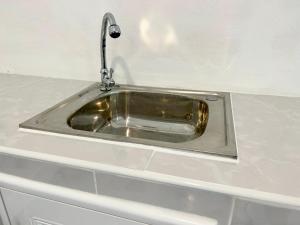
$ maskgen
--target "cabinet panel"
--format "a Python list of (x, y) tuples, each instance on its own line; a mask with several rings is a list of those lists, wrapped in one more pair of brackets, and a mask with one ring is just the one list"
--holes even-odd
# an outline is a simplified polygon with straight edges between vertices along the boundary
[(216, 219), (220, 225), (227, 225), (228, 223), (230, 212), (232, 205), (232, 197), (227, 195), (192, 188), (169, 184), (126, 176), (97, 171), (96, 176), (97, 181), (98, 193), (107, 196), (124, 199), (132, 201), (140, 202), (161, 207), (202, 216), (205, 216)]
[(232, 225), (300, 225), (300, 210), (295, 210), (276, 207), (265, 205), (238, 199), (236, 202), (233, 216)]
[(82, 208), (75, 206), (46, 199), (22, 193), (9, 190), (2, 190), (3, 197), (10, 219), (12, 225), (103, 225), (145, 225), (142, 223), (140, 223), (123, 218), (95, 211)]
[(91, 171), (61, 164), (23, 157), (4, 153), (0, 153), (0, 171), (3, 173), (10, 174), (16, 176), (41, 182), (56, 185), (88, 192), (95, 193), (95, 188), (93, 174)]

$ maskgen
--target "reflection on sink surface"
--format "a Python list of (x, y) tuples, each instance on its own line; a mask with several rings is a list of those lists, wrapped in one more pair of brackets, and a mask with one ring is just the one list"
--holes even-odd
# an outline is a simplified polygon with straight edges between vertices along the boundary
[(129, 137), (148, 139), (170, 142), (183, 142), (194, 139), (200, 136), (204, 133), (208, 119), (208, 105), (203, 101), (177, 95), (158, 93), (151, 93), (132, 91), (125, 91), (115, 93), (93, 100), (82, 107), (77, 111), (68, 119), (68, 125), (74, 129), (117, 135)]
[(230, 93), (192, 91), (171, 89), (130, 86), (123, 85), (115, 88), (108, 92), (104, 92), (100, 90), (100, 85), (96, 83), (44, 112), (20, 124), (20, 127), (65, 134), (117, 141), (134, 143), (175, 149), (207, 153), (237, 158), (231, 108)]

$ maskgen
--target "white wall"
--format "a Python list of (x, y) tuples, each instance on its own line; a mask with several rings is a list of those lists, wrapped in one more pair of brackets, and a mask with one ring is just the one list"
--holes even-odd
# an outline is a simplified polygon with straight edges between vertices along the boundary
[(162, 0), (158, 1), (142, 0), (57, 0), (0, 0), (0, 72), (89, 80), (98, 80), (100, 59), (99, 52), (99, 39), (101, 19), (106, 10), (113, 12), (123, 32), (120, 38), (116, 40), (109, 39), (108, 44), (109, 61), (115, 69), (115, 80), (119, 83), (126, 83), (151, 86), (174, 87), (204, 90), (223, 90), (240, 92), (300, 96), (300, 0), (267, 0)]

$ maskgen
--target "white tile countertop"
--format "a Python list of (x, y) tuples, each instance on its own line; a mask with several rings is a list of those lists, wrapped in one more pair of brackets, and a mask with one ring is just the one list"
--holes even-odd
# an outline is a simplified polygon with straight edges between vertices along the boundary
[(65, 135), (50, 135), (43, 133), (31, 133), (18, 129), (18, 124), (24, 121), (61, 101), (91, 84), (90, 82), (12, 75), (0, 74), (0, 152), (14, 154), (93, 169), (108, 170), (113, 172), (176, 184), (224, 193), (232, 195), (300, 208), (300, 98), (239, 94), (232, 94), (232, 102), (238, 153), (238, 160), (224, 159), (218, 157), (195, 153), (189, 153), (149, 146), (114, 142), (97, 139), (73, 137)]

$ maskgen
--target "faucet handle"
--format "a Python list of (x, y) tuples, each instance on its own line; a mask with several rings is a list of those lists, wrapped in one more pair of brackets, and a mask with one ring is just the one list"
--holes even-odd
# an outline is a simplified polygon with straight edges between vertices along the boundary
[(109, 70), (105, 68), (106, 69), (101, 69), (101, 79), (102, 81), (101, 86), (101, 90), (104, 91), (108, 91), (112, 89), (112, 87), (116, 86), (115, 85), (115, 82), (112, 77), (113, 71), (113, 70), (111, 67)]
[(112, 75), (114, 71), (111, 67), (110, 69), (103, 68), (100, 70), (101, 77), (102, 79), (106, 77), (112, 78)]

